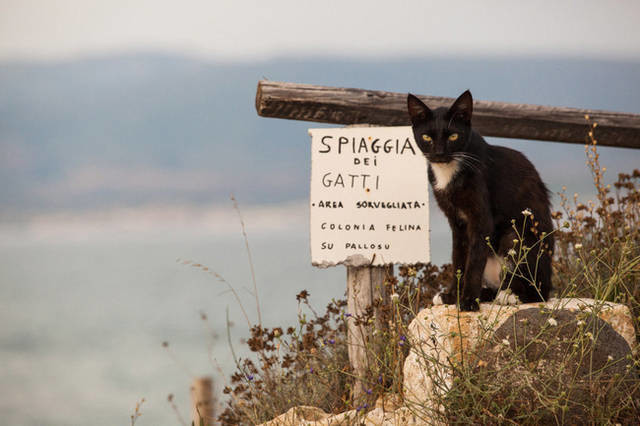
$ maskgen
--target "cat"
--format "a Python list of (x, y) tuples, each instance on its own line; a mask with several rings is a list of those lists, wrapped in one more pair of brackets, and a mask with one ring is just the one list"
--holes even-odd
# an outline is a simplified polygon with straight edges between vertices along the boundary
[[(475, 311), (479, 309), (479, 301), (489, 301), (495, 298), (499, 289), (509, 288), (523, 303), (546, 301), (551, 290), (551, 259), (554, 247), (549, 192), (532, 163), (520, 152), (505, 147), (490, 145), (471, 126), (474, 99), (468, 90), (459, 96), (450, 108), (443, 107), (432, 110), (413, 94), (407, 94), (408, 110), (416, 143), (428, 161), (428, 179), (432, 187), (437, 203), (446, 216), (451, 228), (453, 241), (452, 260), (454, 271), (458, 271), (449, 287), (434, 298), (434, 302), (457, 304), (461, 311)], [(531, 248), (518, 263), (522, 246)]]

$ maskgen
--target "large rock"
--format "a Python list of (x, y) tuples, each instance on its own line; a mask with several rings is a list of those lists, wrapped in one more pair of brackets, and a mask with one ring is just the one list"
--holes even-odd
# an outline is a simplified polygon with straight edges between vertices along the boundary
[[(598, 302), (591, 299), (552, 299), (546, 303), (509, 306), (494, 304), (481, 304), (479, 312), (458, 312), (454, 305), (440, 305), (422, 310), (409, 325), (408, 340), (411, 344), (411, 350), (404, 364), (403, 405), (395, 394), (379, 399), (371, 411), (355, 410), (333, 415), (313, 407), (295, 407), (263, 425), (265, 426), (304, 425), (321, 425), (414, 426), (428, 424), (444, 424), (447, 415), (433, 397), (442, 396), (453, 386), (452, 367), (464, 360), (473, 362), (476, 369), (498, 370), (512, 358), (514, 348), (526, 345), (526, 350), (521, 351), (525, 365), (535, 366), (527, 369), (505, 368), (508, 376), (502, 378), (513, 383), (547, 372), (549, 367), (561, 362), (567, 363), (566, 371), (557, 377), (559, 389), (570, 378), (578, 377), (596, 369), (604, 380), (632, 372), (632, 361), (628, 355), (637, 348), (632, 318), (628, 308), (620, 304)], [(589, 346), (588, 359), (573, 360), (565, 356), (568, 346), (576, 343), (576, 335), (583, 336), (594, 344)], [(571, 408), (565, 419), (574, 424), (582, 423), (584, 413), (579, 409)], [(554, 346), (544, 342), (551, 336)], [(545, 335), (540, 334), (541, 330), (551, 330)], [(527, 402), (536, 398), (522, 398)], [(578, 395), (576, 401), (583, 402)], [(529, 346), (524, 342), (534, 342)]]
[[(462, 361), (487, 371), (500, 371), (508, 376), (500, 379), (517, 387), (518, 381), (529, 380), (528, 374), (533, 374), (530, 384), (549, 371), (563, 371), (563, 365), (567, 367), (565, 372), (555, 377), (559, 391), (567, 380), (578, 380), (596, 370), (603, 381), (629, 373), (633, 362), (628, 356), (636, 347), (635, 333), (631, 315), (627, 307), (619, 304), (598, 302), (591, 299), (553, 299), (545, 303), (508, 306), (481, 304), (479, 312), (458, 312), (454, 305), (440, 305), (421, 311), (409, 326), (409, 339), (413, 347), (404, 364), (404, 392), (405, 404), (423, 412), (434, 410), (441, 414), (441, 406), (436, 402), (452, 387), (452, 372)], [(587, 337), (588, 357), (574, 360), (568, 355), (578, 336)], [(522, 357), (520, 365), (508, 364), (515, 353)], [(583, 413), (575, 410), (568, 413), (578, 420)], [(526, 401), (536, 400), (525, 395), (521, 398)], [(580, 396), (575, 396), (574, 400), (580, 400)]]

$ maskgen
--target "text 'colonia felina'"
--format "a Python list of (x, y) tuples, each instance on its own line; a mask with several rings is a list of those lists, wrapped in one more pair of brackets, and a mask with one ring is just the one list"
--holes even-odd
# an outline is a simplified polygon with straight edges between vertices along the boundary
[[(374, 231), (377, 229), (375, 224), (340, 224), (324, 222), (320, 226), (322, 230), (354, 231)], [(419, 224), (384, 224), (386, 225), (382, 228), (387, 231), (393, 232), (400, 231), (398, 232), (411, 231), (418, 231), (423, 230)]]

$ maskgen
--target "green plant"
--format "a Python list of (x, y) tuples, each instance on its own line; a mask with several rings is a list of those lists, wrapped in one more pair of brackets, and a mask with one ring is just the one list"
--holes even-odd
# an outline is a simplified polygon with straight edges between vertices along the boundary
[(255, 324), (251, 329), (251, 336), (247, 342), (250, 350), (258, 355), (256, 360), (246, 359), (238, 360), (238, 370), (231, 376), (231, 386), (225, 388), (224, 393), (233, 395), (219, 420), (226, 424), (252, 424), (268, 420), (296, 405), (308, 405), (312, 403), (329, 412), (341, 411), (347, 407), (349, 395), (349, 365), (346, 345), (345, 300), (335, 300), (328, 304), (325, 315), (320, 316), (309, 305), (307, 291), (302, 291), (296, 296), (299, 306), (298, 323), (284, 330), (280, 327), (265, 328)]
[(140, 401), (136, 402), (136, 406), (135, 406), (133, 414), (130, 415), (131, 425), (132, 426), (134, 426), (139, 417), (142, 415), (141, 408), (142, 405), (147, 401), (143, 397)]
[(640, 170), (636, 169), (629, 174), (621, 173), (613, 185), (604, 183), (606, 168), (600, 165), (595, 136), (596, 123), (592, 123), (588, 134), (589, 142), (585, 147), (587, 158), (587, 164), (591, 172), (596, 192), (596, 200), (590, 200), (585, 204), (578, 201), (578, 194), (574, 194), (572, 202), (568, 199), (564, 187), (561, 196), (561, 210), (554, 213), (559, 232), (557, 239), (554, 267), (555, 286), (560, 294), (579, 297), (588, 297), (627, 304), (637, 317), (640, 312)]

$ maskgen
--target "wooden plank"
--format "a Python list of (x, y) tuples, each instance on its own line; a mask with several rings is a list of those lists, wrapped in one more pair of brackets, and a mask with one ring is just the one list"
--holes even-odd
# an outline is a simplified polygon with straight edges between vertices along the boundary
[(192, 406), (191, 415), (192, 421), (195, 426), (202, 424), (206, 426), (210, 426), (215, 423), (214, 408), (215, 402), (213, 390), (213, 382), (212, 377), (205, 377), (194, 378), (191, 388), (191, 394)]
[[(595, 135), (599, 145), (632, 148), (640, 148), (640, 114), (621, 113), (605, 111), (483, 101), (474, 101), (473, 126), (481, 134), (487, 136), (574, 143), (584, 144), (588, 130), (587, 115), (598, 124)], [(390, 126), (409, 125), (406, 102), (407, 93), (401, 93), (268, 81), (258, 82), (256, 98), (256, 108), (259, 116), (339, 124), (366, 124)], [(417, 95), (431, 108), (450, 106), (454, 99), (450, 98)]]

